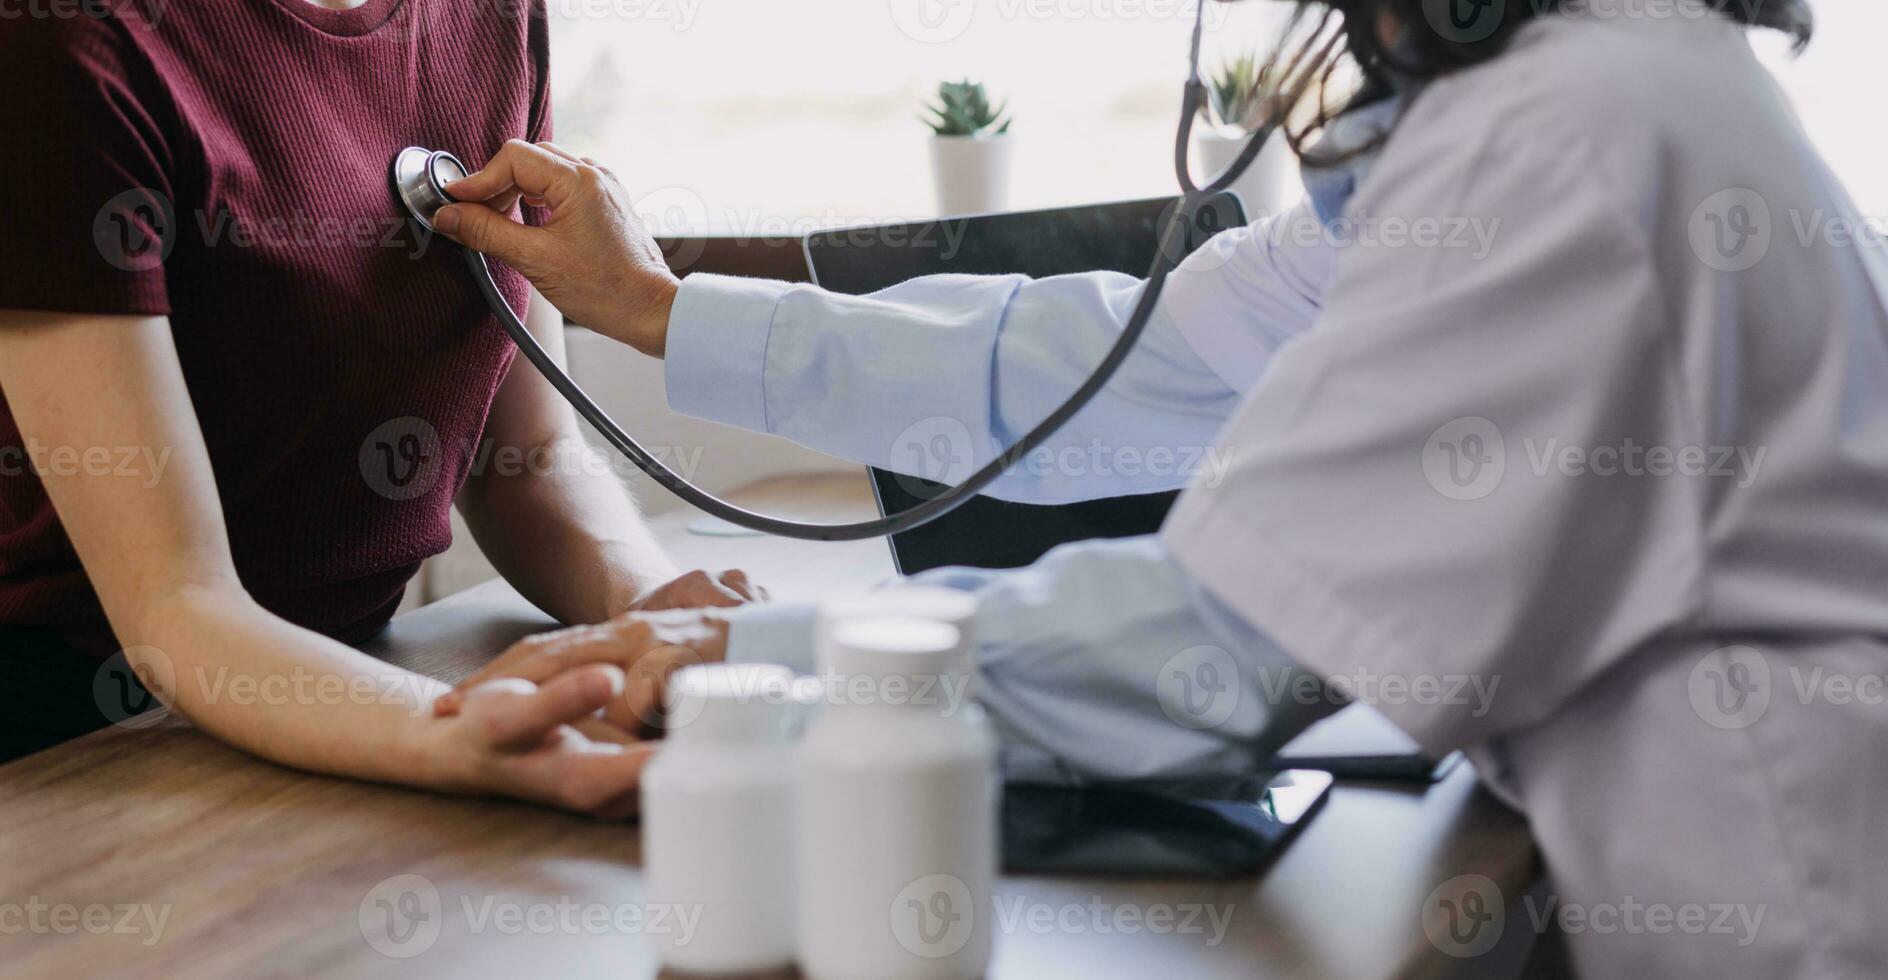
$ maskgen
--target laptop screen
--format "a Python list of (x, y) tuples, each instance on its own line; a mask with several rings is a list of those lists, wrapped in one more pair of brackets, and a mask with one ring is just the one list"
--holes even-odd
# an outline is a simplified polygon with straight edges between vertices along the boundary
[[(840, 293), (865, 295), (918, 276), (946, 273), (1027, 275), (1033, 278), (1105, 270), (1143, 277), (1155, 258), (1158, 232), (1178, 200), (1172, 197), (1024, 212), (953, 218), (816, 232), (804, 240), (809, 270), (818, 286)], [(906, 575), (952, 564), (1001, 569), (1031, 564), (1055, 546), (1069, 541), (1148, 534), (1158, 529), (1178, 492), (1165, 492), (1059, 505), (1019, 504), (981, 496), (929, 524), (893, 535), (890, 543), (898, 570)], [(942, 492), (942, 484), (874, 468), (870, 473), (882, 513), (898, 512)], [(1200, 209), (1185, 246), (1189, 252), (1217, 233), (1246, 223), (1238, 197), (1222, 192)]]

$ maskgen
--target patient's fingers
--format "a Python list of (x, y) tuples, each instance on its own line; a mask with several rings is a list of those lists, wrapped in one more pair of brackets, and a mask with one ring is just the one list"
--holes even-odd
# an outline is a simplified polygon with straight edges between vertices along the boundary
[(648, 743), (622, 745), (596, 745), (581, 751), (561, 751), (512, 756), (501, 763), (508, 779), (516, 785), (515, 793), (608, 819), (624, 817), (634, 812), (642, 770), (658, 746)]
[(505, 678), (470, 690), (463, 709), (467, 721), (475, 721), (487, 744), (500, 749), (530, 749), (544, 742), (547, 735), (558, 726), (583, 719), (616, 700), (624, 685), (624, 674), (614, 666), (600, 665), (562, 676), (541, 687), (522, 680)]
[(634, 735), (600, 718), (594, 717), (585, 717), (570, 724), (591, 741), (599, 744), (632, 745), (643, 741)]

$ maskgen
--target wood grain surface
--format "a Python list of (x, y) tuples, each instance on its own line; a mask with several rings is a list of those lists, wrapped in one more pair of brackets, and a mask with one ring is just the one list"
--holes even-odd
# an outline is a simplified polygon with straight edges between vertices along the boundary
[[(243, 755), (177, 722), (146, 728), (112, 728), (0, 767), (0, 974), (10, 977), (148, 976), (233, 977), (300, 976), (643, 977), (660, 971), (644, 932), (681, 926), (643, 908), (637, 826), (596, 821), (500, 800), (455, 798), (294, 772)], [(1428, 790), (1343, 785), (1297, 843), (1262, 877), (1233, 881), (1006, 878), (999, 888), (994, 976), (1232, 978), (1441, 976), (1491, 965), (1443, 955), (1421, 930), (1422, 906), (1439, 883), (1461, 874), (1486, 874), (1513, 903), (1535, 877), (1535, 854), (1524, 823), (1481, 790), (1466, 765)], [(444, 679), (458, 678), (512, 639), (550, 624), (510, 589), (495, 582), (402, 617), (368, 649), (382, 658)], [(747, 565), (757, 575), (794, 573), (776, 592), (796, 597), (883, 574), (890, 567), (879, 550), (686, 535), (680, 514), (660, 528), (692, 564)], [(1349, 709), (1324, 724), (1317, 744), (1368, 747), (1381, 720)]]

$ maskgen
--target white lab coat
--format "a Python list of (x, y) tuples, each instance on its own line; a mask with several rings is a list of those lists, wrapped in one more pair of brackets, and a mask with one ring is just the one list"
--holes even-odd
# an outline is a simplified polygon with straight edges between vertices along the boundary
[[(1343, 249), (1316, 327), (1283, 347), (1220, 438), (1237, 454), (1225, 481), (1187, 492), (1163, 533), (1171, 554), (1199, 582), (1308, 669), (1373, 688), (1364, 696), (1430, 749), (1472, 748), (1490, 782), (1530, 817), (1558, 905), (1484, 894), (1509, 930), (1557, 921), (1583, 976), (1888, 976), (1888, 713), (1881, 679), (1888, 670), (1888, 269), (1879, 242), (1847, 242), (1860, 217), (1733, 24), (1683, 5), (1673, 17), (1566, 15), (1525, 27), (1503, 57), (1438, 81), (1414, 99), (1348, 211), (1384, 225), (1415, 218), (1500, 220), (1490, 251), (1379, 241)], [(1417, 911), (1445, 951), (1472, 956), (1487, 936), (1458, 921), (1463, 894), (1491, 887), (1471, 877)], [(1448, 696), (1471, 679), (1493, 697)], [(1225, 308), (1228, 343), (1242, 311)]]
[[(1888, 263), (1816, 153), (1738, 28), (1694, 2), (1671, 7), (1592, 0), (1523, 27), (1503, 56), (1416, 92), (1325, 242), (1304, 209), (1216, 239), (1174, 274), (1144, 341), (1106, 392), (1056, 435), (1055, 445), (1175, 446), (1208, 439), (1232, 465), (1186, 493), (1157, 546), (1129, 541), (1074, 545), (1038, 567), (969, 582), (1004, 619), (985, 648), (986, 694), (1012, 748), (1094, 775), (1247, 764), (1276, 742), (1290, 711), (1264, 712), (1263, 672), (1284, 657), (1352, 688), (1435, 752), (1467, 747), (1491, 785), (1528, 815), (1547, 864), (1554, 905), (1530, 905), (1471, 876), (1449, 883), (1409, 918), (1448, 954), (1475, 957), (1503, 929), (1562, 928), (1585, 976), (1888, 976), (1888, 855), (1878, 831), (1888, 807), (1885, 635), (1888, 631)], [(1139, 285), (1123, 277), (930, 277), (862, 298), (780, 283), (690, 276), (671, 315), (668, 371), (671, 406), (894, 469), (911, 432), (962, 431), (958, 463), (987, 460), (1061, 398), (1117, 333)], [(1221, 642), (1238, 657), (1240, 710), (1217, 727), (1178, 726), (1151, 694), (1173, 646)], [(1159, 478), (1051, 471), (1008, 473), (993, 493), (1040, 502), (1161, 489)], [(737, 614), (729, 656), (810, 657), (810, 612), (756, 607)], [(1263, 639), (1229, 637), (1232, 618)]]

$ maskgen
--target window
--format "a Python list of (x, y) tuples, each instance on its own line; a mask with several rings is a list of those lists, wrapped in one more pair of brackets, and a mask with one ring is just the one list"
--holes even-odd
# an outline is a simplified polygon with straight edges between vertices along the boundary
[[(690, 219), (720, 231), (803, 231), (808, 223), (853, 224), (927, 215), (933, 207), (926, 128), (918, 119), (919, 105), (939, 80), (969, 76), (1010, 100), (1016, 149), (1012, 203), (1031, 207), (1172, 193), (1170, 149), (1193, 7), (1188, 0), (549, 0), (553, 19), (553, 83), (558, 140), (604, 159), (639, 192), (686, 187), (664, 201), (689, 199)], [(1288, 8), (1282, 3), (1210, 6), (1215, 46), (1231, 50), (1231, 38), (1264, 46)], [(941, 32), (926, 35), (927, 9)]]
[[(1170, 150), (1192, 0), (551, 0), (554, 86), (559, 141), (608, 162), (653, 207), (662, 230), (796, 234), (817, 225), (868, 223), (929, 214), (933, 206), (925, 130), (915, 113), (937, 80), (969, 76), (1009, 99), (1015, 118), (1014, 205), (1031, 207), (1171, 193)], [(1757, 43), (1865, 213), (1888, 214), (1888, 131), (1880, 124), (1868, 78), (1888, 29), (1888, 10), (1877, 0), (1820, 0), (1818, 37), (1804, 57), (1789, 59), (1779, 37)], [(1208, 66), (1244, 47), (1268, 47), (1290, 7), (1285, 2), (1209, 6)]]
[(1808, 132), (1865, 215), (1888, 216), (1888, 132), (1879, 103), (1878, 67), (1884, 41), (1888, 41), (1888, 5), (1876, 0), (1810, 0), (1817, 19), (1817, 34), (1805, 54), (1791, 58), (1780, 36), (1759, 38), (1755, 44), (1796, 106)]

